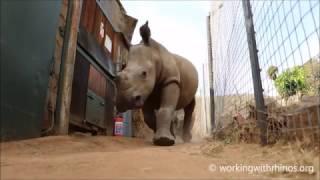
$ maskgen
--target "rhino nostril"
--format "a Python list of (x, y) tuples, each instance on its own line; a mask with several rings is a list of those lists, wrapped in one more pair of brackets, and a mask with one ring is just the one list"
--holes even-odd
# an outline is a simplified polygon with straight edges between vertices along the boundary
[(141, 100), (141, 96), (139, 95), (137, 96), (135, 96), (135, 101), (140, 101)]

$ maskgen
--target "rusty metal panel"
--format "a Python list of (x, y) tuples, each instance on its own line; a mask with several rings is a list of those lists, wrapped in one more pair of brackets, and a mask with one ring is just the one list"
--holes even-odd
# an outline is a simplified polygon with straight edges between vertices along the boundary
[[(95, 0), (86, 0), (88, 1), (84, 1), (81, 17), (81, 23), (80, 23), (83, 29), (84, 29), (95, 37), (98, 43), (101, 47), (104, 47), (104, 43), (106, 35), (108, 35), (112, 40), (114, 35), (114, 31), (112, 26), (105, 15), (102, 10), (97, 4)], [(108, 52), (107, 55), (110, 55), (110, 52)]]
[(86, 116), (85, 120), (86, 122), (98, 127), (104, 129), (106, 128), (105, 115), (105, 100), (101, 97), (99, 96), (89, 89), (88, 88), (87, 95)]
[(102, 73), (98, 72), (92, 65), (90, 66), (88, 88), (90, 89), (96, 94), (104, 98), (105, 97), (106, 83), (105, 77), (104, 77)]
[(91, 56), (91, 59), (94, 59), (97, 64), (109, 75), (113, 77), (115, 76), (115, 66), (110, 57), (108, 56), (106, 56), (104, 48), (100, 46), (99, 45), (94, 37), (84, 29), (83, 28), (79, 28), (78, 42), (79, 48), (81, 48), (84, 52), (90, 56)]
[(107, 133), (108, 135), (112, 135), (113, 133), (114, 124), (113, 117), (115, 117), (116, 113), (115, 109), (116, 91), (116, 87), (114, 83), (111, 79), (107, 77), (106, 79), (107, 83), (106, 91), (105, 106), (105, 117), (107, 129)]
[(70, 111), (72, 116), (71, 120), (73, 121), (77, 121), (78, 123), (82, 123), (85, 118), (86, 100), (87, 91), (88, 87), (88, 81), (89, 69), (90, 65), (88, 61), (86, 60), (84, 56), (77, 52), (74, 70), (74, 77), (73, 81), (72, 90), (71, 104)]
[[(78, 124), (87, 125), (90, 127), (94, 126), (106, 129), (108, 135), (112, 135), (114, 123), (113, 118), (115, 115), (115, 106), (116, 88), (113, 79), (116, 73), (115, 64), (120, 57), (119, 53), (122, 45), (126, 43), (126, 46), (128, 44), (120, 32), (116, 33), (118, 27), (112, 26), (114, 25), (106, 15), (103, 9), (98, 5), (102, 1), (88, 0), (83, 2), (81, 21), (78, 36), (78, 44), (77, 51), (87, 63), (89, 67), (86, 73), (87, 77), (82, 79), (82, 80), (87, 82), (86, 96), (84, 96), (85, 87), (81, 87), (81, 103), (78, 103), (78, 109), (81, 109), (81, 116), (77, 117)], [(110, 8), (108, 13), (117, 15), (119, 8), (119, 4), (115, 4), (111, 1), (106, 4), (114, 4), (117, 9)], [(117, 20), (126, 26), (128, 22), (120, 18)], [(121, 17), (126, 17), (124, 10), (120, 8), (121, 10)], [(134, 21), (134, 25), (132, 31), (133, 32), (136, 21)], [(105, 42), (111, 42), (108, 44)], [(76, 99), (74, 102), (78, 102)]]
[[(79, 46), (78, 46), (77, 50), (80, 55), (84, 58), (83, 60), (88, 62), (92, 66), (102, 75), (103, 75), (103, 80), (106, 81), (105, 95), (104, 102), (105, 100), (104, 121), (105, 125), (104, 130), (105, 128), (108, 135), (112, 135), (114, 123), (113, 122), (113, 118), (115, 114), (115, 102), (116, 88), (114, 83), (112, 79), (105, 69), (98, 61), (98, 59), (95, 59), (93, 55), (88, 53), (88, 51), (87, 51)], [(101, 128), (102, 124), (103, 123), (96, 124), (98, 123), (91, 123), (86, 119), (87, 114), (85, 114), (85, 118), (78, 118), (74, 124), (80, 124), (84, 125), (85, 120), (92, 125), (95, 125)], [(81, 107), (87, 108), (88, 104), (86, 102), (86, 105)], [(87, 96), (82, 94), (83, 97), (87, 98)], [(88, 79), (84, 79), (83, 81), (88, 81)], [(87, 90), (89, 93), (89, 91), (93, 92), (91, 90)], [(89, 119), (90, 117), (92, 115), (89, 115)]]
[(89, 32), (91, 33), (93, 32), (94, 22), (95, 16), (93, 15), (96, 10), (97, 6), (96, 7), (96, 2), (93, 0), (84, 0), (82, 6), (82, 11), (81, 16), (80, 25), (84, 28)]

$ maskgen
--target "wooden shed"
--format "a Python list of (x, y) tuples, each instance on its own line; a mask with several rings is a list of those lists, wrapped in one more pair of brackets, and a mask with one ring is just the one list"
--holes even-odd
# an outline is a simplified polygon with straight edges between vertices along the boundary
[[(115, 106), (116, 87), (113, 81), (116, 74), (126, 62), (126, 56), (137, 20), (127, 15), (119, 0), (108, 1), (92, 0), (84, 0), (82, 4), (81, 8), (75, 55), (74, 71), (73, 75), (69, 122), (71, 127), (96, 133), (112, 135), (114, 124), (113, 119), (116, 113)], [(66, 8), (62, 8), (60, 21), (63, 25), (63, 21)], [(68, 7), (68, 1), (64, 0), (64, 6)], [(59, 119), (59, 121), (68, 121), (68, 119)], [(56, 61), (58, 64), (60, 57)], [(65, 37), (56, 37), (59, 39)], [(59, 51), (60, 47), (55, 50)], [(59, 73), (58, 69), (55, 74)], [(50, 119), (50, 115), (46, 118)]]
[[(10, 103), (12, 101), (1, 101), (1, 112), (6, 111), (1, 116), (1, 139), (21, 139), (49, 134), (67, 134), (70, 128), (97, 133), (112, 135), (114, 124), (113, 119), (116, 113), (115, 104), (116, 88), (113, 80), (116, 74), (126, 62), (126, 58), (137, 20), (127, 15), (119, 0), (58, 0), (34, 3), (12, 2), (1, 2), (1, 8), (12, 8), (11, 12), (3, 9), (1, 16), (2, 25), (6, 25), (6, 29), (0, 30), (11, 30), (12, 33), (6, 32), (7, 37), (1, 43), (1, 51), (6, 51), (5, 57), (9, 58), (12, 54), (5, 48), (14, 49), (19, 53), (28, 45), (29, 49), (41, 48), (48, 48), (47, 54), (36, 51), (34, 55), (27, 53), (11, 61), (5, 62), (1, 60), (1, 69), (5, 65), (9, 74), (16, 71), (23, 66), (24, 62), (28, 62), (39, 54), (43, 56), (36, 61), (42, 62), (42, 66), (37, 62), (24, 65), (31, 70), (23, 73), (15, 79), (1, 77), (4, 82), (0, 84), (7, 87), (2, 89), (2, 96), (7, 94), (14, 97), (23, 92), (30, 92), (27, 96), (35, 92), (41, 92), (41, 96), (34, 96), (35, 101), (32, 105), (37, 107), (32, 112), (28, 112), (28, 108), (24, 108), (25, 104), (31, 103), (31, 97), (25, 102)], [(20, 31), (21, 37), (28, 36), (28, 42), (20, 48), (14, 48), (19, 44), (12, 44), (10, 39), (17, 31), (10, 21), (19, 21), (18, 16), (31, 31), (26, 32)], [(28, 87), (29, 80), (24, 77), (23, 74), (38, 75), (43, 82), (41, 86), (37, 85)], [(40, 28), (43, 26), (47, 26), (41, 30), (49, 35), (33, 34), (31, 29)], [(20, 90), (9, 92), (10, 88), (14, 89), (13, 82), (21, 82), (21, 80), (26, 81), (19, 85)], [(22, 19), (20, 7), (24, 7), (29, 19)], [(15, 106), (23, 107), (21, 112), (7, 111), (10, 106), (13, 110)], [(42, 22), (48, 21), (49, 24), (32, 22), (32, 18)], [(23, 131), (19, 134), (22, 124), (28, 124)], [(29, 124), (22, 120), (29, 117)], [(51, 57), (44, 62), (44, 57)], [(35, 74), (32, 70), (38, 73), (38, 68), (41, 73)], [(51, 41), (42, 42), (46, 38)], [(35, 48), (31, 45), (34, 41)], [(29, 27), (29, 23), (35, 26)]]
[(103, 130), (100, 132), (106, 132), (111, 135), (113, 131), (113, 118), (115, 115), (115, 102), (116, 88), (113, 79), (115, 77), (116, 71), (121, 69), (126, 60), (126, 55), (130, 44), (131, 38), (136, 22), (132, 17), (126, 15), (124, 10), (119, 1), (83, 1), (79, 28), (78, 41), (72, 89), (71, 110), (70, 108), (71, 116), (70, 123), (74, 125), (92, 130)]

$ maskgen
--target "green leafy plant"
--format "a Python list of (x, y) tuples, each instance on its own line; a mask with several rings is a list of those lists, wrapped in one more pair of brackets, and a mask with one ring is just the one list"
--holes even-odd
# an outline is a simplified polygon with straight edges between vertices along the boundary
[(269, 77), (271, 80), (275, 80), (277, 77), (278, 68), (275, 66), (270, 66), (267, 71), (267, 73)]
[(308, 88), (306, 78), (306, 74), (304, 68), (300, 66), (296, 66), (291, 69), (286, 70), (275, 79), (275, 85), (278, 92), (283, 98), (287, 99), (287, 98), (296, 94), (299, 92), (304, 93), (302, 92), (306, 92)]

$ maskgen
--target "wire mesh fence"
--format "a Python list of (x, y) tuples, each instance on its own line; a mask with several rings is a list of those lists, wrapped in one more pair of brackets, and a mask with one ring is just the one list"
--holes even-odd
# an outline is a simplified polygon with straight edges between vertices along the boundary
[[(256, 42), (258, 51), (257, 53), (263, 92), (258, 92), (263, 94), (266, 109), (265, 113), (267, 117), (265, 122), (268, 126), (267, 133), (268, 143), (276, 142), (281, 136), (296, 139), (310, 139), (313, 143), (319, 141), (320, 113), (320, 65), (319, 50), (320, 34), (319, 23), (320, 5), (318, 0), (296, 0), (284, 1), (250, 1)], [(213, 72), (215, 108), (216, 130), (227, 127), (235, 122), (239, 128), (243, 124), (251, 124), (252, 129), (246, 127), (241, 136), (247, 133), (249, 138), (260, 132), (257, 126), (257, 115), (256, 100), (254, 96), (254, 83), (252, 75), (246, 29), (246, 23), (242, 1), (214, 1), (211, 15), (211, 23), (213, 62)]]

